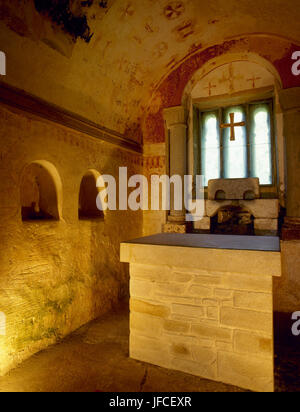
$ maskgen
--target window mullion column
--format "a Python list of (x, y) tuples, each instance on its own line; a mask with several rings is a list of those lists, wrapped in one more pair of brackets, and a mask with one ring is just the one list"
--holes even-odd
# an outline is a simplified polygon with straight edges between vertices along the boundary
[(224, 178), (225, 174), (224, 165), (224, 147), (223, 134), (223, 130), (225, 129), (221, 129), (220, 125), (223, 123), (223, 112), (221, 107), (219, 110), (219, 122), (218, 127), (219, 125), (220, 143), (220, 177), (223, 178)]
[(252, 177), (251, 166), (251, 143), (250, 132), (251, 128), (250, 125), (250, 121), (249, 104), (247, 104), (246, 107), (246, 126), (247, 152), (247, 178)]

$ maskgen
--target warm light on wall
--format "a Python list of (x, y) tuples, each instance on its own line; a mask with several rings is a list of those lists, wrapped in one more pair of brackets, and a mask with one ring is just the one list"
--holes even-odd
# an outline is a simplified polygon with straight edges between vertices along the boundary
[(6, 336), (6, 317), (4, 313), (2, 312), (0, 312), (0, 336)]

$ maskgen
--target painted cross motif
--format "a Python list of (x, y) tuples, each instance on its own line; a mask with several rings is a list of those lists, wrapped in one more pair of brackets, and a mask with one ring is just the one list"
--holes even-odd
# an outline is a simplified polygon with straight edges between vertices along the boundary
[(252, 84), (254, 90), (256, 84), (255, 83), (256, 81), (261, 79), (262, 78), (258, 77), (253, 76), (252, 78), (246, 80), (249, 82), (252, 81)]
[(153, 54), (156, 58), (162, 57), (166, 52), (168, 49), (168, 44), (166, 42), (162, 42), (158, 44), (157, 44), (154, 49)]
[(230, 141), (235, 141), (235, 127), (241, 127), (246, 125), (246, 123), (244, 122), (234, 123), (235, 113), (230, 113), (230, 123), (228, 124), (221, 124), (221, 129), (230, 128), (231, 130), (230, 137)]
[(219, 83), (225, 83), (229, 82), (229, 91), (232, 93), (236, 92), (235, 91), (235, 81), (242, 80), (244, 77), (241, 75), (235, 75), (235, 70), (233, 64), (234, 63), (230, 63), (228, 69), (228, 78), (224, 72), (223, 75), (221, 79), (220, 78)]
[(131, 3), (128, 3), (126, 7), (121, 9), (122, 13), (122, 18), (130, 17), (133, 16), (133, 15), (135, 11)]
[(208, 89), (209, 95), (210, 97), (211, 95), (213, 87), (214, 88), (216, 88), (216, 85), (213, 85), (210, 81), (207, 87), (204, 88), (207, 89)]
[(222, 79), (218, 82), (223, 83), (229, 82), (229, 88), (230, 92), (234, 92), (234, 80), (236, 79), (234, 75), (234, 70), (233, 65), (231, 62), (228, 68), (229, 73), (227, 78), (224, 72)]
[(173, 20), (179, 17), (184, 11), (184, 5), (180, 2), (178, 1), (170, 3), (168, 6), (165, 7), (164, 12), (166, 18), (170, 20)]

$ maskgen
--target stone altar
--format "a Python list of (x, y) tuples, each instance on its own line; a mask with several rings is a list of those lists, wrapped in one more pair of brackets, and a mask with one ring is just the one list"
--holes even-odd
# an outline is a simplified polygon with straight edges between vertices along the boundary
[(130, 263), (130, 356), (134, 359), (256, 391), (274, 391), (273, 315), (273, 277), (281, 277), (281, 263), (280, 242), (277, 237), (234, 236), (181, 234), (161, 234), (121, 244), (121, 261)]

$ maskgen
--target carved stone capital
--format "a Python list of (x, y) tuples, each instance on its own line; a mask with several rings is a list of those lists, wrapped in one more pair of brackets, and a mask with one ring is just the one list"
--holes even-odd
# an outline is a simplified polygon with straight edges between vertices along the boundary
[(182, 106), (176, 106), (178, 107), (173, 107), (165, 109), (164, 109), (163, 113), (167, 128), (170, 129), (176, 126), (180, 127), (181, 126), (186, 128), (187, 127), (186, 122), (186, 116), (187, 116), (185, 108)]

